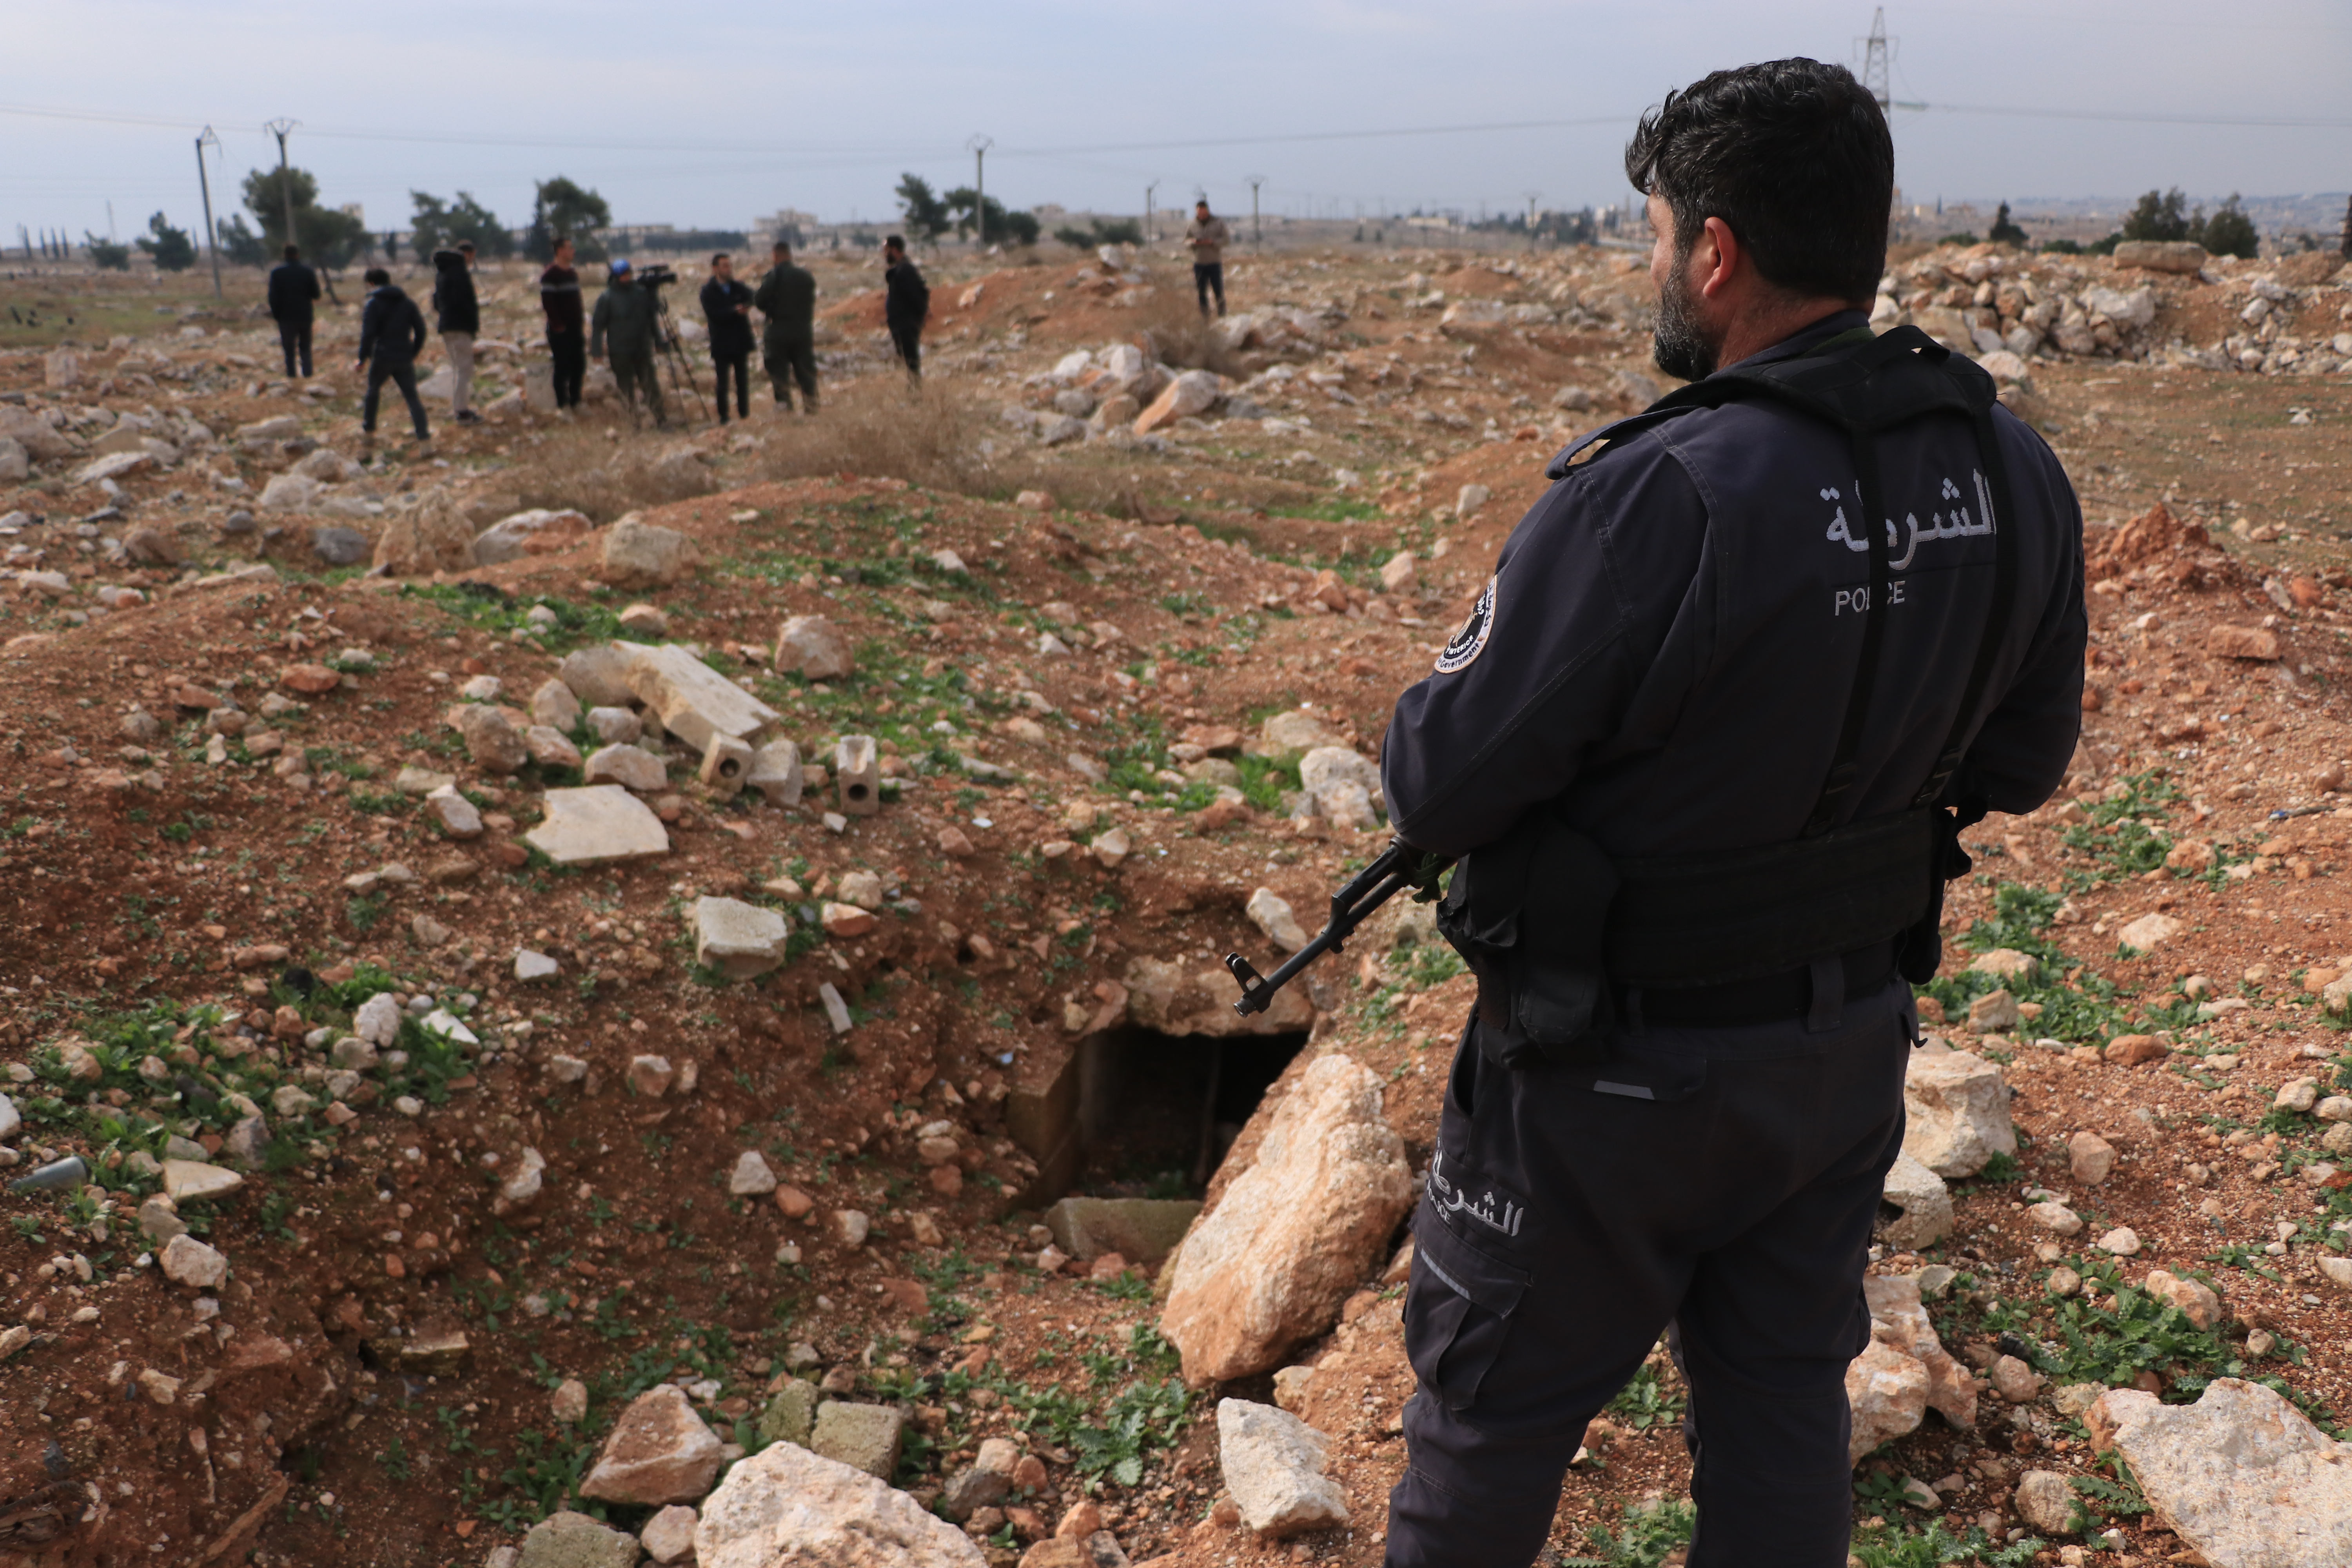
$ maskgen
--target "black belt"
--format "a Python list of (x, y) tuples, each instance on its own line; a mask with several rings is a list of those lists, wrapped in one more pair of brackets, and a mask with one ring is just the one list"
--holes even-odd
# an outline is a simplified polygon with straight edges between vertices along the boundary
[[(1620, 1017), (1634, 1026), (1730, 1027), (1806, 1017), (1816, 1010), (1813, 972), (1806, 967), (1757, 979), (1701, 987), (1665, 989), (1620, 988)], [(1895, 975), (1895, 943), (1891, 938), (1843, 954), (1835, 963), (1843, 974), (1843, 1000), (1856, 1000), (1880, 992)]]

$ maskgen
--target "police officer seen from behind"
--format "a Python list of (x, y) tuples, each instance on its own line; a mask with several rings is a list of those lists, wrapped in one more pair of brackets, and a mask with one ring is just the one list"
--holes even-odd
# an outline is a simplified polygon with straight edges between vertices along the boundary
[(752, 301), (751, 290), (733, 276), (731, 258), (725, 252), (712, 257), (711, 274), (700, 291), (699, 300), (708, 326), (710, 349), (716, 372), (718, 417), (721, 425), (728, 423), (728, 395), (730, 373), (734, 383), (738, 414), (749, 418), (748, 361), (753, 342), (749, 318)]
[(655, 362), (659, 306), (652, 289), (637, 284), (627, 258), (615, 258), (610, 265), (607, 287), (594, 307), (591, 321), (590, 357), (604, 358), (609, 348), (611, 371), (635, 424), (640, 394), (648, 405), (658, 428), (667, 428), (666, 408)]
[(267, 283), (268, 310), (278, 325), (288, 378), (309, 378), (312, 374), (312, 341), (315, 302), (321, 295), (317, 272), (299, 259), (299, 247), (289, 243), (284, 247), (282, 262), (271, 270)]
[(472, 272), (477, 254), (473, 241), (462, 240), (453, 248), (436, 250), (432, 258), (436, 273), (432, 299), (451, 374), (452, 416), (460, 425), (482, 424), (482, 417), (470, 405), (476, 339), (479, 331), (479, 307)]
[(793, 264), (789, 244), (779, 240), (772, 247), (772, 263), (755, 295), (754, 304), (765, 318), (761, 352), (778, 412), (789, 411), (793, 387), (798, 386), (803, 414), (813, 415), (817, 411), (817, 378), (814, 342), (814, 313), (817, 285), (812, 273)]
[(2061, 783), (2077, 739), (2084, 635), (2079, 508), (2058, 462), (1974, 365), (1906, 327), (1873, 338), (1867, 316), (1885, 259), (1894, 153), (1879, 106), (1843, 68), (1793, 58), (1709, 75), (1643, 118), (1625, 158), (1654, 226), (1657, 363), (1695, 383), (1566, 451), (1433, 674), (1401, 698), (1384, 743), (1383, 779), (1399, 837), (1426, 851), (1459, 857), (1438, 921), (1479, 975), (1479, 1000), (1456, 1052), (1415, 1232), (1404, 1337), (1420, 1387), (1403, 1416), (1410, 1467), (1392, 1494), (1386, 1552), (1391, 1568), (1526, 1568), (1542, 1546), (1583, 1429), (1664, 1335), (1687, 1384), (1697, 1522), (1688, 1568), (1843, 1568), (1851, 1523), (1845, 1369), (1870, 1337), (1860, 1286), (1884, 1180), (1904, 1136), (1903, 1079), (1916, 1026), (1910, 984), (1935, 973), (1943, 879), (1967, 868), (1956, 832), (1988, 811), (2031, 812)]
[(929, 295), (927, 284), (907, 254), (903, 237), (893, 235), (885, 240), (884, 256), (886, 280), (885, 320), (894, 348), (912, 379), (920, 379), (920, 335), (927, 318)]

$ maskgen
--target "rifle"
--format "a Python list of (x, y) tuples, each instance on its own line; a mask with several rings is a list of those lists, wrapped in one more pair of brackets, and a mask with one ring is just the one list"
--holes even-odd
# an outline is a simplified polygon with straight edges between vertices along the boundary
[(1223, 962), (1243, 989), (1234, 1007), (1244, 1017), (1265, 1010), (1276, 991), (1324, 952), (1339, 952), (1358, 926), (1397, 893), (1411, 887), (1416, 902), (1429, 902), (1440, 897), (1439, 879), (1454, 858), (1424, 852), (1396, 838), (1381, 855), (1330, 898), (1330, 919), (1324, 929), (1268, 976), (1262, 976), (1239, 952), (1229, 953)]

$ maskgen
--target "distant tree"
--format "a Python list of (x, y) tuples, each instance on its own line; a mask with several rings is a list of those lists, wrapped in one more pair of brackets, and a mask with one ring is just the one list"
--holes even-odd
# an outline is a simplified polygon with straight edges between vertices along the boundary
[(991, 240), (1000, 242), (1009, 241), (1024, 247), (1035, 244), (1042, 227), (1034, 215), (1023, 211), (1010, 212), (994, 197), (981, 197), (973, 187), (959, 187), (947, 192), (943, 199), (946, 207), (956, 215), (953, 226), (960, 237), (972, 232), (978, 220), (975, 204), (984, 201), (985, 232)]
[(1988, 239), (1994, 244), (2011, 244), (2022, 247), (2028, 243), (2029, 237), (2024, 230), (2011, 220), (2010, 205), (2006, 201), (2000, 204), (1995, 220), (1988, 231)]
[(387, 261), (394, 261), (397, 259), (399, 242), (399, 231), (385, 231), (382, 236), (381, 247)]
[(102, 270), (129, 271), (131, 259), (131, 247), (110, 241), (102, 239), (86, 231), (85, 241), (87, 253), (93, 265)]
[(187, 269), (195, 264), (196, 253), (189, 231), (170, 226), (163, 213), (158, 212), (151, 216), (149, 227), (152, 237), (142, 237), (135, 241), (139, 248), (152, 256), (158, 271), (175, 272)]
[(948, 204), (938, 196), (926, 180), (912, 173), (905, 173), (895, 191), (909, 240), (916, 243), (936, 244), (937, 237), (955, 226)]
[(2352, 259), (2352, 200), (2348, 200), (2341, 237), (2339, 253)]
[(226, 258), (235, 265), (248, 266), (262, 266), (269, 263), (270, 256), (262, 238), (252, 230), (241, 214), (230, 214), (217, 224), (217, 241)]
[(1937, 243), (1966, 247), (1981, 243), (1979, 237), (1971, 232), (1961, 231), (1944, 235)]
[(525, 255), (542, 263), (551, 259), (554, 242), (564, 237), (572, 240), (579, 260), (603, 260), (606, 254), (597, 234), (613, 223), (608, 203), (595, 191), (561, 175), (536, 184), (532, 220), (524, 243)]
[(2083, 254), (2084, 248), (2079, 242), (2070, 238), (2060, 237), (2045, 241), (2039, 248), (2042, 253), (2072, 256)]
[(2121, 226), (2121, 238), (2137, 241), (2179, 241), (2189, 238), (2190, 223), (2183, 193), (2177, 187), (2161, 194), (2152, 189), (2142, 195)]
[(345, 267), (370, 244), (363, 219), (343, 210), (319, 205), (316, 178), (302, 168), (252, 170), (242, 184), (245, 204), (260, 226), (264, 260), (279, 253), (286, 243), (286, 194), (292, 194), (294, 238), (307, 260), (332, 270)]
[(513, 253), (513, 239), (506, 228), (468, 193), (459, 190), (454, 202), (446, 202), (426, 193), (412, 190), (412, 245), (420, 258), (463, 241), (472, 241), (479, 256), (501, 258)]
[(1071, 226), (1055, 229), (1053, 237), (1063, 243), (1083, 249), (1091, 249), (1103, 245), (1117, 244), (1141, 245), (1144, 241), (1140, 221), (1134, 219), (1106, 221), (1097, 217), (1090, 220), (1091, 228), (1082, 229)]
[(2209, 218), (2200, 214), (2193, 220), (2189, 236), (2212, 255), (2253, 258), (2259, 251), (2259, 234), (2250, 217), (2242, 211), (2242, 197), (2235, 193)]

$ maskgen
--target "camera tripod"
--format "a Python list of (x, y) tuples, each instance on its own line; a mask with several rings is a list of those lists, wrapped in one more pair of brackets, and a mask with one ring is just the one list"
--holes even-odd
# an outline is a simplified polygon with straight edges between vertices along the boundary
[(689, 397), (707, 422), (711, 415), (694, 375), (682, 340), (660, 285), (668, 279), (658, 280), (652, 287), (656, 318), (655, 342), (656, 353), (667, 372), (673, 390), (678, 396), (682, 405)]

